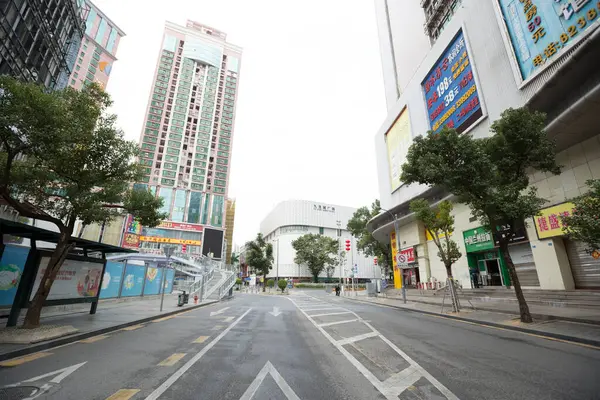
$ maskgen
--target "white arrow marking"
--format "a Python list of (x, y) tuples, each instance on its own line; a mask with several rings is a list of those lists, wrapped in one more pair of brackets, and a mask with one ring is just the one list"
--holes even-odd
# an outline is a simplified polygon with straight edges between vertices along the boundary
[(281, 313), (279, 307), (273, 307), (273, 311), (269, 312), (269, 314), (273, 315), (275, 317), (279, 316)]
[(212, 312), (210, 314), (211, 317), (217, 315), (221, 314), (226, 311), (226, 310), (230, 308), (231, 307), (226, 307), (218, 311)]
[(248, 388), (244, 393), (240, 399), (241, 400), (251, 400), (264, 380), (269, 373), (276, 383), (285, 395), (288, 400), (300, 400), (300, 399), (291, 388), (283, 378), (268, 360), (265, 365)]
[(79, 368), (87, 362), (82, 362), (84, 363), (77, 364), (32, 378), (25, 380), (15, 384), (7, 385), (7, 387), (17, 387), (24, 383), (39, 382), (48, 377), (53, 376), (55, 377), (43, 385), (39, 389), (35, 389), (25, 400), (31, 400), (37, 398), (41, 396), (53, 387), (48, 383), (58, 384), (68, 376), (74, 372)]

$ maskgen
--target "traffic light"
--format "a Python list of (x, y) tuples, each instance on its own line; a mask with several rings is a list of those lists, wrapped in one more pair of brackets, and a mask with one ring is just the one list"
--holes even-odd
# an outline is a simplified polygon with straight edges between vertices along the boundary
[(350, 251), (351, 249), (351, 242), (348, 238), (345, 242), (346, 247), (346, 251)]
[(376, 257), (374, 257), (374, 265), (378, 265), (378, 258)]
[(186, 244), (182, 244), (182, 252), (185, 253), (187, 249), (187, 245)]

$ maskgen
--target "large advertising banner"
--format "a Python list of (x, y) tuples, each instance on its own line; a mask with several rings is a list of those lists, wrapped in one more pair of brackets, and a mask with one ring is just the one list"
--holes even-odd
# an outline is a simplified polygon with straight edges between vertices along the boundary
[(391, 237), (392, 260), (393, 266), (394, 288), (398, 289), (402, 287), (402, 280), (401, 282), (402, 277), (398, 263), (398, 256), (396, 240), (396, 233), (392, 232), (390, 237)]
[(169, 294), (173, 291), (174, 273), (175, 271), (172, 269), (168, 269), (166, 273), (165, 289), (165, 293)]
[(141, 296), (144, 285), (145, 270), (145, 266), (141, 266), (129, 264), (127, 264), (123, 286), (121, 295), (122, 297), (135, 296)]
[(567, 202), (557, 205), (542, 209), (538, 215), (534, 219), (536, 231), (539, 239), (545, 239), (557, 236), (565, 235), (564, 229), (564, 225), (562, 221), (562, 217), (571, 215), (575, 206), (573, 203)]
[(391, 184), (391, 191), (393, 192), (401, 186), (401, 182), (400, 180), (402, 163), (405, 161), (407, 153), (412, 141), (410, 122), (409, 115), (407, 108), (404, 108), (394, 123), (385, 136), (388, 156), (389, 169)]
[[(94, 297), (98, 296), (100, 282), (102, 275), (103, 263), (99, 263), (69, 259), (66, 259), (60, 269), (53, 283), (47, 300), (55, 300), (70, 299), (86, 297)], [(38, 271), (30, 298), (32, 300), (38, 288), (44, 273), (45, 273), (50, 257), (42, 257), (39, 266)]]
[(9, 306), (13, 303), (29, 252), (30, 248), (21, 246), (16, 246), (6, 245), (0, 259), (0, 306)]
[(122, 279), (123, 271), (125, 267), (123, 262), (119, 262), (107, 261), (101, 288), (100, 293), (100, 299), (107, 298), (118, 297)]
[(160, 293), (160, 286), (162, 278), (162, 268), (148, 267), (146, 274), (146, 281), (144, 291), (144, 295), (155, 295)]
[(437, 132), (446, 127), (456, 129), (460, 134), (466, 130), (482, 117), (483, 112), (473, 70), (463, 33), (461, 29), (427, 75), (426, 79), (422, 83), (422, 88), (425, 96), (430, 127), (432, 131)]
[(550, 65), (569, 49), (580, 41), (600, 23), (600, 2), (594, 0), (498, 0), (503, 22), (507, 31), (522, 79), (526, 80), (545, 67)]
[(133, 218), (133, 216), (129, 214), (127, 217), (125, 225), (125, 229), (121, 246), (125, 248), (139, 248), (140, 244), (140, 237), (142, 230), (141, 224)]

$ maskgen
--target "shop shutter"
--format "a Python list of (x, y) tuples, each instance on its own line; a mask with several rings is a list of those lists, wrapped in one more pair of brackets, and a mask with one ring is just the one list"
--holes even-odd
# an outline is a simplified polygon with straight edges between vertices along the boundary
[(585, 289), (596, 288), (600, 288), (600, 259), (594, 259), (588, 251), (586, 251), (586, 245), (580, 242), (565, 239), (565, 245), (571, 268), (576, 289), (577, 288)]
[(531, 246), (529, 242), (525, 243), (509, 246), (509, 252), (515, 267), (519, 281), (521, 286), (526, 287), (539, 287), (540, 285), (537, 271), (533, 257)]

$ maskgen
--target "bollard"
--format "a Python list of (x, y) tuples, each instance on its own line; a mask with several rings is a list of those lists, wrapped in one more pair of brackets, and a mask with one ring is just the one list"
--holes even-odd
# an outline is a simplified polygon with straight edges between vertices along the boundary
[(198, 295), (195, 295), (194, 298), (194, 304), (198, 304)]

